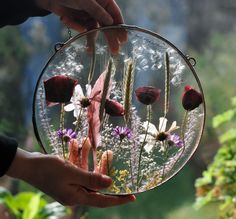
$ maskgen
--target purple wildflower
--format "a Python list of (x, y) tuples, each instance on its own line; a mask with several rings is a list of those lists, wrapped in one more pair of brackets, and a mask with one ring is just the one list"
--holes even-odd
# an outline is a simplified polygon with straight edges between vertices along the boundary
[(59, 138), (65, 140), (63, 141), (68, 142), (72, 139), (76, 139), (77, 135), (72, 129), (66, 129), (68, 128), (62, 130), (58, 130), (57, 133)]
[(113, 128), (113, 130), (112, 135), (116, 137), (119, 137), (120, 139), (121, 142), (126, 136), (129, 141), (132, 137), (132, 133), (131, 129), (130, 129), (126, 127), (115, 126), (117, 127)]
[(176, 145), (178, 147), (183, 147), (183, 142), (180, 137), (181, 136), (179, 136), (176, 134), (172, 134), (168, 136), (168, 144), (171, 146)]

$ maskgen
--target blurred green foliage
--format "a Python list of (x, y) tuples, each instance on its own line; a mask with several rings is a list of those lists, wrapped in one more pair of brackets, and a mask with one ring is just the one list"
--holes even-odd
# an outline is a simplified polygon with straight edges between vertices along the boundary
[(235, 92), (235, 87), (236, 79), (235, 75), (236, 71), (236, 67), (235, 62), (236, 52), (235, 33), (226, 34), (214, 33), (210, 39), (209, 43), (201, 53), (194, 53), (194, 57), (197, 57), (197, 62), (196, 69), (199, 74), (200, 79), (202, 84), (205, 95), (207, 105), (207, 109), (208, 117), (211, 117), (226, 110), (230, 104), (230, 97), (234, 96)]
[(14, 196), (7, 190), (5, 188), (1, 187), (0, 188), (0, 203), (3, 203), (14, 217), (16, 219), (45, 219), (56, 218), (64, 216), (70, 213), (69, 209), (68, 209), (56, 202), (50, 203), (49, 203), (43, 198), (41, 193), (25, 192), (21, 192)]
[(231, 103), (232, 101), (232, 108), (218, 115), (213, 118), (213, 127), (217, 129), (219, 133), (219, 140), (222, 146), (217, 153), (213, 162), (209, 166), (207, 170), (203, 172), (203, 176), (196, 181), (197, 194), (196, 207), (199, 208), (208, 204), (216, 202), (219, 204), (220, 218), (223, 219), (227, 219), (236, 218), (236, 129), (234, 124), (232, 129), (232, 123), (235, 124), (236, 118), (236, 97), (233, 97)]
[(27, 51), (26, 46), (23, 40), (20, 35), (18, 28), (14, 27), (6, 27), (1, 29), (0, 34), (0, 72), (0, 110), (1, 108), (0, 117), (0, 133), (4, 133), (9, 135), (13, 135), (18, 138), (23, 130), (22, 128), (24, 125), (24, 101), (21, 94), (22, 82), (24, 78), (23, 74), (23, 69), (26, 61), (27, 55)]
[(190, 202), (190, 203), (194, 201), (193, 170), (191, 166), (187, 165), (178, 175), (170, 180), (166, 183), (148, 192), (145, 192), (138, 195), (136, 202), (123, 206), (105, 209), (100, 209), (90, 208), (89, 210), (88, 219), (94, 219), (92, 218), (101, 219), (152, 219), (156, 218), (160, 219), (164, 219), (169, 212), (181, 206), (186, 202)]

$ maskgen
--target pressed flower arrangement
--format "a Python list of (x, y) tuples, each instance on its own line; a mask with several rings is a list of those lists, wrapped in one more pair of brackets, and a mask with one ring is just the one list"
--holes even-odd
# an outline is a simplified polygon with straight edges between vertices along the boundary
[[(36, 136), (45, 153), (53, 153), (77, 166), (88, 171), (94, 171), (109, 175), (113, 180), (112, 186), (102, 192), (110, 194), (124, 194), (141, 192), (152, 189), (165, 182), (180, 170), (189, 159), (198, 145), (202, 134), (205, 120), (205, 107), (204, 98), (199, 80), (189, 59), (185, 56), (173, 45), (165, 39), (155, 33), (136, 27), (123, 25), (102, 28), (78, 35), (68, 41), (58, 49), (45, 67), (38, 80), (34, 96), (33, 121)], [(86, 41), (91, 35), (95, 36), (93, 43), (89, 45)], [(124, 35), (122, 44), (119, 41), (119, 35)], [(110, 42), (108, 36), (113, 38)], [(118, 47), (113, 45), (119, 43)]]

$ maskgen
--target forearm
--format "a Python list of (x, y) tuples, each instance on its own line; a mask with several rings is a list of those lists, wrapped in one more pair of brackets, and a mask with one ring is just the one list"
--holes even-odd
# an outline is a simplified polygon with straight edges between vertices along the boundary
[(25, 151), (19, 148), (18, 147), (14, 158), (6, 173), (6, 175), (11, 176), (9, 177), (17, 178), (23, 180), (27, 180), (29, 174), (29, 170), (33, 168), (32, 163), (33, 158), (32, 153)]
[(35, 16), (44, 16), (48, 14), (49, 14), (49, 12), (45, 10), (42, 9), (36, 5), (35, 0), (5, 0), (1, 2), (0, 13), (0, 27), (2, 27), (6, 25), (14, 25), (19, 24), (24, 22), (27, 18)]

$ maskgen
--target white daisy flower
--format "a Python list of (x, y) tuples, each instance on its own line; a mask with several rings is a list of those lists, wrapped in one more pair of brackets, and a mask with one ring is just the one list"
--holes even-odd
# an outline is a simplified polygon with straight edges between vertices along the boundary
[(84, 93), (81, 86), (78, 84), (77, 86), (76, 84), (74, 91), (73, 96), (72, 96), (69, 104), (64, 107), (64, 110), (68, 112), (71, 111), (73, 111), (73, 116), (77, 118), (79, 115), (81, 111), (81, 108), (85, 108), (89, 106), (91, 102), (90, 93), (91, 95), (91, 85), (86, 84), (86, 94), (84, 94)]
[[(169, 129), (167, 131), (167, 122), (168, 120), (164, 117), (160, 117), (159, 119), (159, 123), (158, 130), (155, 125), (147, 121), (144, 122), (143, 125), (144, 128), (147, 133), (147, 135), (145, 134), (141, 134), (140, 137), (140, 141), (143, 142), (147, 142), (144, 147), (145, 151), (149, 154), (152, 150), (154, 145), (158, 142), (164, 142), (173, 131), (179, 128), (177, 125), (176, 121), (172, 122), (172, 123)], [(163, 150), (163, 148), (160, 149)]]

